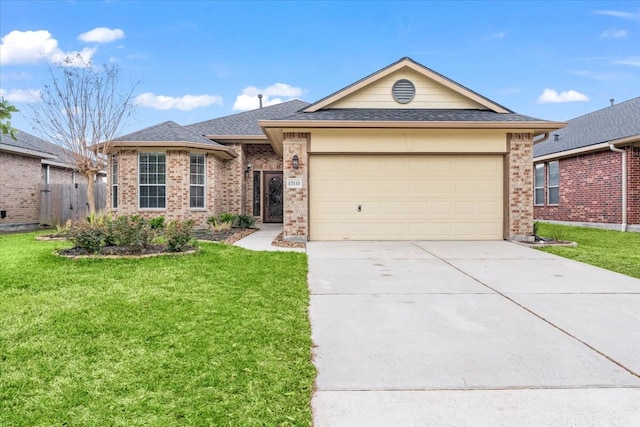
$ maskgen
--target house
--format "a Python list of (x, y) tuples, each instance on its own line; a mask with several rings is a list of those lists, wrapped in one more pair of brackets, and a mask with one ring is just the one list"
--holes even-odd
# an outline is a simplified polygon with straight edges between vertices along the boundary
[(109, 206), (117, 214), (164, 215), (167, 219), (188, 218), (203, 226), (207, 217), (223, 212), (253, 215), (262, 222), (282, 222), (286, 241), (326, 240), (450, 240), (525, 239), (533, 233), (533, 181), (532, 150), (534, 137), (565, 125), (520, 115), (406, 57), (314, 103), (294, 101), (187, 126), (166, 122), (111, 141), (110, 192)]
[(7, 135), (3, 135), (0, 141), (0, 231), (34, 229), (42, 225), (50, 225), (60, 222), (64, 222), (60, 215), (56, 215), (57, 221), (44, 213), (43, 209), (56, 207), (61, 211), (70, 211), (71, 204), (50, 203), (58, 195), (49, 193), (48, 185), (53, 184), (65, 184), (70, 188), (76, 185), (86, 185), (86, 177), (76, 172), (72, 165), (72, 161), (60, 146), (51, 143), (24, 131), (18, 129), (14, 139)]
[(539, 220), (556, 221), (570, 224), (631, 231), (640, 231), (640, 96), (633, 99), (569, 120), (566, 127), (553, 132), (550, 138), (534, 146), (535, 189), (534, 204), (534, 217)]

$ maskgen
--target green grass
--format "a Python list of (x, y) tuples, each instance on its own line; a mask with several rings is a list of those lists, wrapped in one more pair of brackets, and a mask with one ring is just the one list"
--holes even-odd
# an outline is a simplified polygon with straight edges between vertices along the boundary
[(203, 243), (199, 254), (139, 259), (65, 259), (53, 255), (53, 250), (68, 243), (36, 241), (33, 234), (0, 235), (0, 426), (175, 426), (179, 425), (244, 426), (302, 426), (311, 424), (310, 402), (315, 370), (311, 361), (310, 327), (307, 313), (309, 298), (306, 282), (307, 266), (305, 254), (286, 252), (252, 252), (228, 245)]
[(543, 223), (539, 223), (538, 236), (548, 237), (577, 242), (578, 246), (574, 248), (568, 247), (547, 247), (540, 250), (600, 267), (640, 279), (640, 233), (617, 231)]

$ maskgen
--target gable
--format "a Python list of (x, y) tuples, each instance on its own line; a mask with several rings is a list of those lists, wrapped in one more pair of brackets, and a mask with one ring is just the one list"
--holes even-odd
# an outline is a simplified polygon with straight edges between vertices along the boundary
[[(480, 104), (443, 85), (412, 69), (406, 67), (379, 79), (325, 107), (326, 108), (356, 108), (407, 109), (487, 109)], [(415, 95), (410, 102), (403, 104), (396, 101), (392, 94), (392, 88), (395, 82), (402, 79), (410, 80), (415, 88)]]

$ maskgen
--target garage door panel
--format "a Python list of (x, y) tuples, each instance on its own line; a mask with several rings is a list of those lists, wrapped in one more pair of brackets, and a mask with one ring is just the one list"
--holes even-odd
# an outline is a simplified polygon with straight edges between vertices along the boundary
[[(309, 191), (310, 205), (310, 239), (315, 240), (401, 240), (502, 239), (503, 220), (502, 215), (502, 157), (498, 155), (449, 156), (409, 155), (386, 156), (382, 155), (312, 155), (310, 159)], [(358, 213), (358, 204), (362, 209)]]

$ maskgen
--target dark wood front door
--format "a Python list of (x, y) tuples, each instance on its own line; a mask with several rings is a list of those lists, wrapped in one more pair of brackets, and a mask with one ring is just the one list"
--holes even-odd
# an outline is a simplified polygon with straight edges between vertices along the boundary
[(283, 176), (282, 172), (264, 172), (264, 217), (263, 221), (266, 223), (281, 223), (283, 220)]

